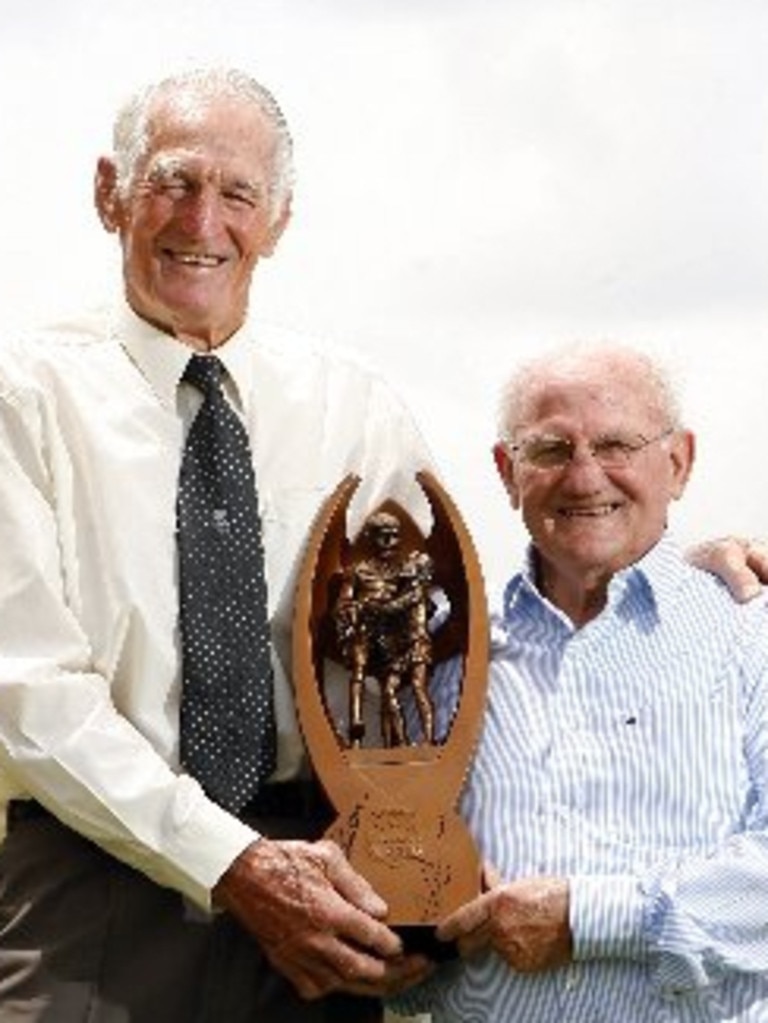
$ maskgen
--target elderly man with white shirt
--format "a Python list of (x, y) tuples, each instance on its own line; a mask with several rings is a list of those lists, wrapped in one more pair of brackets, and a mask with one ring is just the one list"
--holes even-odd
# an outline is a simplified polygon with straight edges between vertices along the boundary
[[(8, 834), (0, 853), (0, 1020), (17, 1023), (203, 1023), (311, 1023), (381, 1019), (380, 995), (422, 977), (429, 964), (403, 954), (400, 938), (382, 921), (388, 908), (333, 844), (319, 841), (328, 810), (310, 778), (297, 726), (286, 646), (297, 561), (322, 501), (349, 472), (363, 477), (356, 520), (389, 496), (417, 507), (415, 472), (431, 462), (410, 414), (380, 379), (345, 361), (271, 331), (248, 316), (252, 271), (275, 250), (289, 219), (293, 172), (290, 135), (274, 98), (247, 74), (236, 70), (201, 70), (154, 83), (127, 102), (116, 122), (113, 154), (97, 164), (95, 199), (102, 225), (121, 242), (125, 297), (114, 308), (6, 343), (0, 352), (0, 788), (10, 796)], [(187, 742), (181, 726), (185, 705), (193, 728)], [(185, 458), (193, 443), (199, 464)]]

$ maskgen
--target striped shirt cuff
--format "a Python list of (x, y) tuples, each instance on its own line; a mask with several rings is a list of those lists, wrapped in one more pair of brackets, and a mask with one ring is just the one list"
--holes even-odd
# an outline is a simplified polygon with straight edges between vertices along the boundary
[(650, 951), (643, 925), (645, 904), (637, 879), (619, 875), (590, 875), (569, 878), (570, 894), (570, 923), (572, 935), (574, 960), (617, 959), (643, 960), (647, 958)]

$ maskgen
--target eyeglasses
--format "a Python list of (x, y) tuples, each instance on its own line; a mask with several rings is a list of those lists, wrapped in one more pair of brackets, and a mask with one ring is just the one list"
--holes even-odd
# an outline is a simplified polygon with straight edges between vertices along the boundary
[[(578, 444), (573, 440), (555, 435), (532, 435), (515, 444), (508, 445), (509, 452), (525, 464), (536, 470), (562, 469), (574, 460)], [(673, 433), (674, 429), (670, 427), (655, 436), (648, 438), (638, 435), (607, 434), (587, 443), (590, 454), (602, 469), (626, 468), (637, 454), (651, 445), (665, 439)]]

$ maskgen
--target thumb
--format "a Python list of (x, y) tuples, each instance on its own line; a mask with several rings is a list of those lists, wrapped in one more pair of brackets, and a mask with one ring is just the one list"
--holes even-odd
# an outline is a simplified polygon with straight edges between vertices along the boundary
[(483, 890), (487, 891), (499, 886), (502, 882), (502, 876), (495, 866), (489, 862), (485, 862), (483, 866), (482, 880)]

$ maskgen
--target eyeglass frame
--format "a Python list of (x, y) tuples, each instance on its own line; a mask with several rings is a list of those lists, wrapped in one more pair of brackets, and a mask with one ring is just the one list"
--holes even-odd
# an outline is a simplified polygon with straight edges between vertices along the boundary
[[(518, 457), (525, 465), (538, 472), (561, 471), (574, 462), (577, 446), (577, 442), (556, 434), (532, 435), (517, 443), (512, 443), (508, 440), (504, 440), (504, 446), (511, 456)], [(627, 443), (620, 435), (605, 434), (587, 443), (591, 457), (603, 469), (619, 469), (629, 467), (636, 455), (645, 450), (651, 445), (666, 439), (677, 431), (678, 427), (670, 426), (652, 437), (648, 438), (637, 434), (638, 444)], [(568, 454), (563, 460), (547, 465), (539, 465), (522, 455), (523, 447), (533, 440), (558, 442)], [(610, 441), (622, 444), (622, 454), (618, 461), (603, 461), (595, 446)]]

